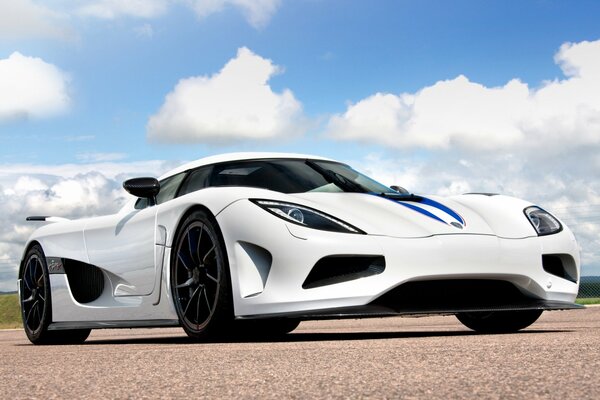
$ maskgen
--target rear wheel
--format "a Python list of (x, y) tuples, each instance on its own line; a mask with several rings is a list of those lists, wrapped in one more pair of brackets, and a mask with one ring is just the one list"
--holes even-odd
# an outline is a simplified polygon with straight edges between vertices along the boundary
[(25, 332), (29, 340), (34, 344), (74, 344), (84, 342), (90, 333), (90, 329), (74, 330), (48, 331), (48, 326), (52, 322), (51, 309), (51, 296), (49, 275), (45, 257), (41, 246), (35, 244), (27, 253), (24, 265), (20, 272), (20, 295), (21, 313)]
[(505, 333), (516, 332), (529, 326), (535, 322), (542, 314), (543, 310), (525, 310), (521, 311), (506, 311), (484, 312), (474, 312), (458, 313), (456, 316), (460, 322), (469, 328), (477, 332), (484, 333)]
[(185, 219), (175, 240), (173, 248), (174, 252), (171, 263), (171, 286), (175, 307), (181, 324), (186, 333), (192, 338), (201, 340), (212, 339), (227, 332), (232, 320), (232, 308), (229, 272), (226, 254), (220, 232), (216, 223), (212, 217), (203, 211), (195, 211)]

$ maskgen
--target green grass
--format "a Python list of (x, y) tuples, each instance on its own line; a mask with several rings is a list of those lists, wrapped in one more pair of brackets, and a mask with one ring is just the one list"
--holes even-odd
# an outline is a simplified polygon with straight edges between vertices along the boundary
[(597, 297), (593, 298), (580, 298), (576, 299), (576, 303), (579, 304), (585, 305), (600, 304), (600, 297)]
[(22, 322), (20, 314), (20, 310), (18, 296), (17, 294), (2, 294), (0, 297), (0, 329), (18, 328), (22, 328)]

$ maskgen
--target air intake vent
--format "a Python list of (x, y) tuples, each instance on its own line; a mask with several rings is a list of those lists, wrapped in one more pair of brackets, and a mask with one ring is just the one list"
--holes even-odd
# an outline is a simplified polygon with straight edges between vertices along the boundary
[(305, 289), (320, 287), (380, 274), (385, 270), (385, 258), (381, 256), (347, 255), (337, 255), (322, 258), (318, 261), (310, 272), (302, 286)]
[(102, 272), (98, 267), (78, 261), (67, 259), (65, 259), (63, 263), (71, 292), (76, 301), (80, 303), (88, 303), (93, 301), (100, 297), (104, 287), (104, 277)]
[(567, 254), (550, 254), (546, 255), (542, 255), (542, 264), (545, 271), (551, 274), (570, 281), (573, 282), (577, 282), (577, 276), (575, 262), (571, 256)]
[(388, 307), (399, 312), (410, 310), (418, 310), (424, 312), (431, 312), (441, 310), (464, 310), (484, 308), (506, 307), (512, 305), (520, 305), (532, 300), (523, 294), (512, 284), (506, 281), (484, 280), (436, 280), (432, 281), (415, 281), (404, 283), (375, 300), (372, 304)]

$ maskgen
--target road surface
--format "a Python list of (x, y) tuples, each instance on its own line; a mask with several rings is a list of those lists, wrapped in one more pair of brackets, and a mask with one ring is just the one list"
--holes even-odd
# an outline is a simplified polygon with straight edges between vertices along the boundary
[(181, 329), (96, 330), (84, 345), (42, 347), (30, 345), (22, 331), (0, 331), (0, 398), (178, 398), (309, 399), (313, 398), (440, 399), (470, 398), (509, 399), (600, 399), (600, 306), (579, 311), (546, 312), (532, 327), (518, 334), (478, 335), (466, 329), (452, 316), (411, 319), (401, 318), (303, 322), (296, 331), (278, 342), (258, 341), (201, 344), (189, 341)]

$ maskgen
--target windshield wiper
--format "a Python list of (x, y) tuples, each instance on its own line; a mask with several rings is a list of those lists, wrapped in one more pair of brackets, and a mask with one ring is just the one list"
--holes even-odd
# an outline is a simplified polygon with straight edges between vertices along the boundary
[(378, 194), (379, 196), (392, 199), (394, 200), (407, 201), (421, 202), (423, 199), (423, 197), (411, 193), (403, 194), (405, 193), (383, 192)]
[(334, 172), (330, 170), (324, 168), (317, 163), (311, 160), (306, 159), (305, 162), (307, 165), (323, 176), (328, 183), (331, 183), (336, 185), (345, 191), (349, 192), (353, 192), (364, 193), (368, 191), (360, 185), (345, 177), (340, 174)]

